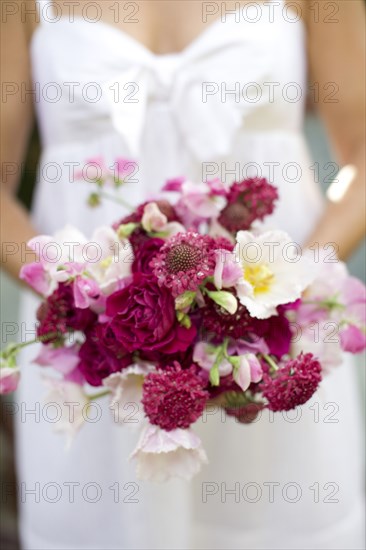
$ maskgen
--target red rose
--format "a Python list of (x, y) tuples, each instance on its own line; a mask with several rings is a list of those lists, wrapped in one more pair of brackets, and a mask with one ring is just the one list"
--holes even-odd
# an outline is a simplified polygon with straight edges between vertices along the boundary
[(136, 273), (132, 283), (124, 289), (116, 292), (107, 298), (106, 313), (111, 319), (110, 327), (116, 338), (129, 352), (138, 351), (155, 351), (167, 354), (171, 354), (187, 350), (195, 338), (196, 330), (193, 325), (188, 330), (179, 324), (176, 317), (175, 304), (172, 294), (166, 287), (160, 287), (155, 277), (147, 274)]

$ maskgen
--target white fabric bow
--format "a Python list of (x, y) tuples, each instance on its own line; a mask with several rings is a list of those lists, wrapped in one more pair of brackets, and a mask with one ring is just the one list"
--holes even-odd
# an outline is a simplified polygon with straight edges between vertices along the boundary
[[(129, 67), (104, 83), (103, 92), (107, 100), (106, 105), (115, 128), (123, 138), (132, 156), (138, 158), (141, 150), (148, 109), (156, 102), (164, 102), (171, 114), (174, 123), (192, 154), (200, 161), (207, 159), (220, 158), (229, 154), (237, 130), (243, 125), (247, 113), (256, 109), (266, 101), (263, 84), (269, 77), (268, 73), (268, 53), (260, 42), (247, 41), (241, 36), (239, 41), (234, 35), (233, 40), (210, 42), (207, 48), (197, 51), (188, 49), (186, 53), (161, 56), (154, 56), (146, 51), (144, 59), (133, 68)], [(247, 88), (246, 99), (243, 92), (248, 83), (253, 83), (253, 87)], [(256, 90), (262, 89), (261, 97), (255, 98)], [(251, 45), (255, 48), (251, 56)], [(231, 93), (234, 89), (238, 93)], [(263, 62), (264, 55), (267, 59)], [(254, 99), (250, 96), (251, 91)]]

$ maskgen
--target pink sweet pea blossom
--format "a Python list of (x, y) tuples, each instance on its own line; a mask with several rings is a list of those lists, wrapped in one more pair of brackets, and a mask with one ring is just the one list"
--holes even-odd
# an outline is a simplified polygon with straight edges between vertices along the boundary
[(200, 438), (190, 429), (176, 429), (169, 431), (161, 429), (157, 426), (149, 424), (145, 428), (142, 433), (140, 439), (136, 448), (130, 458), (136, 459), (136, 474), (139, 479), (153, 481), (162, 482), (173, 477), (177, 477), (189, 480), (200, 471), (202, 465), (208, 462), (206, 454), (202, 446)]
[(216, 257), (216, 265), (214, 275), (214, 283), (217, 289), (228, 288), (232, 287), (239, 281), (242, 276), (242, 270), (240, 265), (237, 261), (234, 253), (227, 250), (222, 249), (218, 249), (215, 253)]
[(168, 221), (167, 216), (163, 214), (160, 210), (158, 206), (155, 202), (147, 203), (144, 208), (144, 212), (141, 220), (142, 226), (146, 232), (156, 232), (163, 231)]
[(348, 325), (347, 327), (341, 330), (339, 334), (341, 347), (343, 351), (350, 352), (354, 354), (362, 352), (366, 347), (366, 334), (361, 329), (354, 325)]
[(0, 370), (0, 395), (7, 394), (14, 392), (17, 388), (19, 382), (20, 376), (20, 371), (18, 367), (2, 367)]
[(80, 360), (78, 355), (79, 347), (76, 343), (75, 345), (64, 347), (54, 347), (51, 345), (42, 345), (39, 353), (33, 361), (37, 365), (47, 367), (51, 367), (62, 374), (67, 375), (71, 373), (77, 366)]
[[(218, 348), (212, 345), (205, 342), (199, 342), (194, 346), (193, 361), (196, 363), (203, 369), (207, 371), (210, 371), (214, 364), (216, 360), (218, 352)], [(232, 373), (233, 368), (231, 363), (227, 359), (223, 358), (218, 367), (220, 377), (221, 376), (226, 376)]]
[(46, 296), (49, 290), (50, 282), (49, 278), (42, 264), (38, 262), (34, 262), (22, 266), (20, 271), (19, 278), (24, 281), (39, 294)]
[(158, 233), (160, 237), (164, 239), (168, 239), (177, 234), (183, 232), (185, 232), (185, 228), (180, 223), (176, 221), (168, 222), (167, 216), (162, 213), (157, 203), (152, 202), (145, 205), (143, 214), (141, 222), (144, 229), (148, 232), (154, 232)]
[(262, 369), (261, 365), (255, 354), (249, 354), (238, 356), (238, 366), (234, 370), (233, 377), (236, 383), (240, 386), (243, 391), (247, 390), (251, 382), (258, 383), (262, 378)]

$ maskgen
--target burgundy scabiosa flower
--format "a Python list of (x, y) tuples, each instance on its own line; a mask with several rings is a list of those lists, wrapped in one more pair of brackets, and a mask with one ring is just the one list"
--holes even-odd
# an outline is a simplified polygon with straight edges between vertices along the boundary
[(84, 376), (86, 381), (93, 386), (100, 386), (104, 378), (115, 372), (118, 372), (132, 363), (132, 357), (121, 344), (117, 342), (108, 324), (96, 323), (86, 334), (87, 338), (80, 348), (79, 353), (80, 360), (78, 367)]
[(173, 296), (177, 296), (188, 290), (195, 291), (206, 277), (213, 275), (215, 267), (215, 255), (214, 251), (216, 247), (214, 239), (206, 235), (201, 235), (191, 230), (186, 233), (179, 233), (168, 240), (165, 245), (161, 248), (157, 256), (152, 260), (151, 265), (160, 285), (172, 289)]
[(142, 401), (145, 412), (151, 423), (157, 425), (163, 429), (168, 431), (180, 428), (184, 429), (189, 427), (193, 423), (201, 416), (208, 398), (209, 394), (204, 388), (202, 378), (197, 375), (197, 367), (194, 365), (187, 369), (182, 369), (179, 363), (174, 362), (174, 365), (163, 370), (151, 373), (146, 376), (143, 386), (143, 396)]
[(289, 360), (288, 362), (271, 376), (265, 372), (260, 387), (262, 391), (262, 395), (267, 399), (268, 403), (267, 407), (273, 411), (277, 411), (290, 410), (308, 401), (317, 389), (321, 379), (321, 366), (318, 360), (310, 353), (304, 354), (302, 353), (294, 359)]
[(240, 230), (245, 230), (249, 229), (255, 220), (261, 220), (266, 216), (273, 212), (275, 202), (278, 198), (278, 193), (276, 188), (268, 183), (265, 178), (250, 178), (240, 182), (236, 182), (230, 187), (227, 197), (228, 202), (226, 207), (222, 211), (218, 219), (219, 223), (229, 231), (235, 233)]
[(182, 327), (177, 320), (175, 308), (175, 302), (170, 290), (164, 287), (160, 287), (155, 277), (147, 274), (136, 273), (131, 284), (109, 296), (106, 303), (106, 313), (111, 318), (110, 327), (117, 341), (121, 343), (129, 352), (139, 351), (144, 352), (155, 352), (167, 354), (172, 354), (186, 350), (192, 343), (196, 335), (196, 329), (193, 325), (189, 328)]
[[(37, 336), (43, 336), (52, 333), (64, 334), (70, 330), (76, 330), (83, 331), (87, 329), (96, 321), (97, 315), (88, 308), (84, 309), (75, 307), (73, 293), (72, 284), (60, 283), (55, 291), (48, 297), (46, 301), (41, 304), (37, 311), (37, 319), (39, 323), (37, 330)], [(50, 342), (56, 340), (57, 336), (49, 339)]]

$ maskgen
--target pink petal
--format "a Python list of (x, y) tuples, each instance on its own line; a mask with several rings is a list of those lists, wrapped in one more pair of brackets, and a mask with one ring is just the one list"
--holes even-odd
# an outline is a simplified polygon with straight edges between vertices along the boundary
[(37, 292), (43, 296), (47, 295), (50, 287), (50, 282), (47, 274), (43, 266), (40, 262), (35, 262), (22, 266), (19, 275), (20, 279), (24, 280), (27, 284)]
[(362, 352), (366, 347), (366, 335), (364, 332), (354, 325), (350, 325), (339, 332), (341, 347), (343, 351), (350, 352), (354, 354)]

